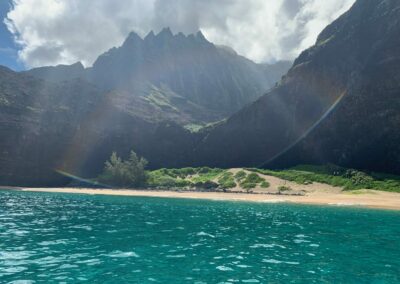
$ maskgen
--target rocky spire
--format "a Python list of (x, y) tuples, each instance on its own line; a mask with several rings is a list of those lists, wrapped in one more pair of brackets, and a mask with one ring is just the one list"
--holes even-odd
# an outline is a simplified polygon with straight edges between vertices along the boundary
[(157, 34), (156, 38), (160, 38), (164, 39), (173, 37), (173, 33), (171, 31), (169, 27), (165, 27), (167, 28), (163, 28), (161, 32)]
[(142, 42), (143, 40), (137, 33), (133, 32), (131, 32), (126, 39), (123, 44), (123, 46), (128, 46), (135, 45)]

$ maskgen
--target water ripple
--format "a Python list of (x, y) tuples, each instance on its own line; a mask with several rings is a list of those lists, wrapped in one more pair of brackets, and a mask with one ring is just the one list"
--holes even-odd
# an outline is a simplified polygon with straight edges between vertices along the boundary
[(297, 283), (320, 283), (322, 278), (326, 283), (359, 283), (355, 277), (361, 274), (366, 283), (399, 283), (400, 251), (400, 234), (399, 213), (349, 208), (337, 208), (298, 206), (283, 204), (257, 204), (166, 199), (159, 199), (16, 192), (0, 192), (0, 283), (68, 282), (67, 283), (85, 282), (126, 283), (282, 283), (285, 279)]

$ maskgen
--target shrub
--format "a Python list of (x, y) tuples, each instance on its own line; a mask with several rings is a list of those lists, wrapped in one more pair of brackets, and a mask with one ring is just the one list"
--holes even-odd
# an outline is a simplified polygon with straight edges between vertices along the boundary
[(188, 176), (191, 175), (197, 174), (197, 170), (196, 169), (191, 167), (186, 167), (188, 168), (183, 168), (179, 170), (180, 172), (180, 176), (183, 178)]
[(198, 182), (193, 185), (197, 188), (198, 188), (210, 190), (213, 190), (218, 188), (218, 184), (212, 181), (207, 181), (203, 182)]
[(224, 172), (224, 170), (216, 168), (213, 169), (205, 167), (206, 168), (201, 168), (196, 172), (198, 172), (198, 176), (192, 178), (192, 181), (196, 183), (200, 182), (204, 182), (211, 181), (218, 177), (220, 174)]
[(182, 188), (187, 187), (191, 187), (193, 186), (192, 182), (188, 181), (190, 180), (180, 179), (176, 179), (175, 182), (175, 187)]
[(246, 178), (247, 175), (245, 171), (241, 170), (242, 171), (238, 171), (235, 175), (235, 179), (238, 181), (240, 181)]
[(219, 177), (218, 182), (221, 188), (227, 189), (236, 187), (237, 185), (234, 180), (233, 175), (231, 172), (225, 172)]
[(176, 185), (176, 179), (172, 177), (168, 176), (161, 176), (153, 180), (149, 181), (149, 185), (156, 186), (173, 187), (177, 186)]
[(351, 169), (348, 169), (344, 175), (345, 177), (350, 179), (353, 188), (361, 188), (363, 187), (367, 189), (373, 188), (373, 183), (374, 179), (370, 176), (363, 172)]
[(208, 167), (202, 167), (200, 168), (199, 168), (198, 172), (199, 174), (203, 174), (208, 173), (212, 171), (212, 169)]
[(146, 175), (145, 168), (148, 162), (143, 158), (139, 158), (136, 153), (132, 151), (128, 160), (124, 161), (113, 152), (109, 160), (105, 162), (105, 167), (103, 172), (98, 179), (99, 181), (113, 186), (122, 187), (132, 187), (139, 186), (143, 185), (146, 181)]
[(248, 182), (244, 183), (241, 183), (240, 186), (248, 192), (246, 193), (250, 193), (252, 189), (253, 189), (258, 185), (255, 183)]
[(265, 181), (262, 181), (260, 185), (262, 189), (263, 188), (269, 188), (270, 187), (270, 183), (269, 182), (264, 180)]
[(291, 191), (293, 189), (289, 186), (279, 186), (278, 188), (279, 192)]
[(258, 175), (259, 174), (254, 173), (250, 173), (246, 178), (245, 180), (246, 182), (255, 183), (257, 184), (262, 182), (265, 180)]

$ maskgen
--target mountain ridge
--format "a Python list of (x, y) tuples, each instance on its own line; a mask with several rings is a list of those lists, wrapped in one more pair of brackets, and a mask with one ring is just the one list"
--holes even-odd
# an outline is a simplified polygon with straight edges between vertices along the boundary
[[(91, 67), (85, 68), (79, 63), (67, 66), (63, 65), (52, 67), (45, 67), (37, 68), (24, 72), (35, 77), (59, 83), (65, 80), (80, 78), (94, 84), (104, 91), (115, 91), (125, 93), (129, 97), (149, 96), (143, 90), (153, 86), (164, 94), (163, 101), (168, 101), (168, 94), (172, 93), (188, 101), (188, 105), (194, 105), (193, 112), (201, 108), (203, 115), (189, 118), (190, 111), (184, 115), (187, 119), (179, 120), (177, 115), (168, 117), (181, 125), (196, 123), (205, 124), (223, 119), (257, 98), (273, 86), (277, 79), (281, 77), (289, 67), (290, 62), (281, 62), (282, 68), (258, 64), (225, 48), (221, 48), (208, 41), (200, 30), (195, 34), (185, 35), (181, 33), (173, 34), (169, 28), (165, 28), (156, 35), (152, 30), (143, 38), (134, 32), (130, 33), (120, 47), (115, 47), (100, 55)], [(171, 105), (180, 111), (179, 105)]]

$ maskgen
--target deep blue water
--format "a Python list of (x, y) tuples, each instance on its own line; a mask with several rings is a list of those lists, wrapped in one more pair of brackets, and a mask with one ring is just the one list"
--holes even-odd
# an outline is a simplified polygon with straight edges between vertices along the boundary
[(0, 283), (162, 283), (400, 283), (400, 212), (361, 209), (277, 204), (260, 204), (195, 200), (102, 196), (94, 196), (2, 191), (0, 195)]

